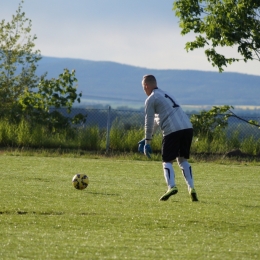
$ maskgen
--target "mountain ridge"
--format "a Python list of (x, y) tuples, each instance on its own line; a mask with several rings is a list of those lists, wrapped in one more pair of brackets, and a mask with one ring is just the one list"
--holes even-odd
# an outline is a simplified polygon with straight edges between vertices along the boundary
[(141, 81), (144, 74), (153, 74), (157, 79), (158, 87), (170, 93), (177, 98), (180, 104), (193, 105), (203, 105), (207, 104), (212, 105), (244, 105), (259, 106), (260, 86), (260, 76), (231, 72), (224, 72), (222, 73), (209, 71), (191, 70), (159, 69), (150, 69), (108, 61), (94, 61), (81, 59), (44, 57), (39, 62), (37, 74), (41, 75), (48, 71), (47, 78), (58, 77), (65, 67), (70, 70), (75, 69), (78, 82), (78, 91), (82, 92), (84, 99), (90, 97), (113, 99), (143, 102), (146, 97), (142, 90)]

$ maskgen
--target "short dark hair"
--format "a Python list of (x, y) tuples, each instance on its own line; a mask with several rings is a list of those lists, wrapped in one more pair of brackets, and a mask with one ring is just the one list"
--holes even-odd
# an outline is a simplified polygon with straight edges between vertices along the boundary
[(143, 78), (143, 82), (149, 84), (153, 84), (157, 85), (157, 82), (155, 76), (151, 75), (147, 74), (149, 75), (144, 75)]

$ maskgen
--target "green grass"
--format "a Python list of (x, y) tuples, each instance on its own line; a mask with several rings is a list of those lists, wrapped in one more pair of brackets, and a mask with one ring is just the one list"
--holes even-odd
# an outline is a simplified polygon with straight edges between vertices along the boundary
[[(0, 190), (1, 194), (0, 215), (0, 259), (193, 259), (260, 259), (260, 198), (259, 194), (260, 166), (255, 163), (192, 163), (196, 187), (200, 202), (191, 203), (180, 171), (175, 164), (177, 184), (180, 192), (165, 202), (160, 202), (159, 198), (166, 189), (161, 163), (157, 161), (144, 161), (104, 158), (90, 159), (86, 158), (19, 156), (13, 156), (2, 154), (0, 158)], [(91, 182), (86, 190), (80, 191), (73, 188), (71, 182), (73, 175), (78, 172), (87, 173)]]

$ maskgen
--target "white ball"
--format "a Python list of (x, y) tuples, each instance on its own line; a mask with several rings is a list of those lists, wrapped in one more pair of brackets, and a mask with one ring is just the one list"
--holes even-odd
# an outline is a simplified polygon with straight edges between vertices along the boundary
[(88, 187), (89, 181), (88, 175), (79, 173), (77, 174), (72, 178), (72, 182), (73, 186), (77, 189), (82, 190)]

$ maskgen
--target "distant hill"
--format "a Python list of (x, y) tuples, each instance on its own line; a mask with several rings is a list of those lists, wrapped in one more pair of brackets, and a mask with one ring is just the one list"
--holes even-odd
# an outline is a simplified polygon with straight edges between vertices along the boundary
[(181, 104), (186, 105), (243, 105), (260, 106), (260, 76), (249, 75), (245, 74), (224, 72), (224, 73), (189, 70), (160, 70), (143, 68), (111, 62), (93, 61), (77, 59), (61, 58), (43, 57), (39, 64), (37, 72), (40, 75), (48, 71), (48, 78), (57, 77), (66, 67), (70, 70), (75, 69), (78, 82), (78, 90), (82, 91), (84, 98), (99, 100), (120, 100), (126, 104), (133, 102), (144, 102), (146, 97), (142, 89), (141, 82), (143, 75), (148, 74), (152, 74), (156, 76), (158, 83), (158, 87), (173, 94)]

